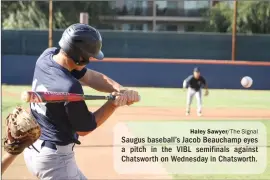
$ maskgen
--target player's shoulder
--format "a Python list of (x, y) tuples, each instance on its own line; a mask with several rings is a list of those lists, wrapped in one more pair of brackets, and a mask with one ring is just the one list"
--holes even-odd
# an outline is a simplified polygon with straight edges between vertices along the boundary
[(36, 65), (43, 67), (41, 68), (46, 68), (47, 65), (48, 67), (51, 62), (50, 59), (51, 59), (53, 55), (57, 54), (59, 51), (59, 49), (54, 47), (55, 48), (48, 48), (42, 52), (40, 56), (39, 56), (37, 60)]
[(190, 75), (186, 78), (189, 80), (193, 79), (195, 77), (192, 75)]
[(200, 74), (200, 79), (205, 80), (205, 77), (201, 75)]
[(40, 58), (38, 59), (43, 58), (49, 55), (53, 55), (58, 53), (59, 51), (59, 49), (55, 47), (51, 47), (53, 48), (49, 48), (45, 49), (39, 57)]
[(39, 79), (39, 81), (47, 86), (50, 91), (63, 92), (75, 93), (79, 93), (82, 94), (82, 88), (80, 82), (72, 76), (72, 75), (68, 70), (56, 63), (53, 59), (53, 55), (55, 55), (59, 52), (59, 48), (48, 48), (41, 54), (36, 64), (35, 74), (35, 78)]

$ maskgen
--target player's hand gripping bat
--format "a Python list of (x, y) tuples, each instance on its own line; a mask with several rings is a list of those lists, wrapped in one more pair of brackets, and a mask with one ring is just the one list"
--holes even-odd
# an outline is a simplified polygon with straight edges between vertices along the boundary
[(21, 94), (21, 98), (24, 102), (43, 103), (47, 103), (66, 102), (70, 102), (88, 100), (115, 100), (115, 96), (111, 95), (107, 96), (87, 95), (70, 93), (62, 92), (41, 92), (29, 91), (25, 91)]

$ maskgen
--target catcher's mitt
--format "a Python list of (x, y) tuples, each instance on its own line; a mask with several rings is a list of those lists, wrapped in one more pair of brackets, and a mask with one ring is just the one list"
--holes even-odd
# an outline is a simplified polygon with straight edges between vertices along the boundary
[(16, 107), (12, 113), (7, 116), (6, 121), (7, 125), (6, 130), (6, 136), (4, 142), (4, 150), (13, 155), (17, 155), (23, 152), (23, 150), (27, 147), (31, 145), (40, 137), (40, 132), (41, 134), (40, 128), (33, 116), (29, 113), (20, 107)]

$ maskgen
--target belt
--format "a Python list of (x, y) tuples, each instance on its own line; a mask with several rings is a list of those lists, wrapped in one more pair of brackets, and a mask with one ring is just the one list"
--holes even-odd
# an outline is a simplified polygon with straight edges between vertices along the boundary
[(56, 145), (52, 143), (49, 141), (43, 141), (42, 145), (40, 146), (42, 147), (46, 147), (52, 149), (57, 150), (57, 149)]
[[(49, 149), (57, 150), (57, 149), (57, 145), (49, 141), (43, 141), (42, 145), (41, 143), (41, 148), (44, 147), (51, 148)], [(75, 145), (75, 142), (74, 145), (72, 147), (72, 152)], [(58, 147), (62, 147), (60, 146), (58, 146)]]

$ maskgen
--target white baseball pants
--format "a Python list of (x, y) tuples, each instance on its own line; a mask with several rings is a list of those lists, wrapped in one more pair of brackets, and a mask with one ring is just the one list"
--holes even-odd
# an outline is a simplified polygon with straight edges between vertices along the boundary
[(190, 106), (192, 102), (194, 94), (196, 96), (197, 104), (197, 113), (201, 113), (202, 109), (202, 92), (201, 88), (199, 91), (194, 91), (196, 90), (192, 88), (188, 88), (187, 95), (186, 110), (188, 112), (190, 112)]
[(28, 169), (32, 174), (40, 179), (49, 180), (88, 180), (82, 173), (79, 169), (77, 165), (75, 160), (73, 148), (74, 144), (70, 144), (66, 146), (56, 146), (58, 150), (51, 149), (47, 147), (40, 147), (43, 142), (42, 140), (38, 140), (34, 143), (34, 147), (40, 152), (37, 152), (34, 148), (30, 147), (32, 149), (26, 148), (24, 152), (24, 157), (26, 165)]

